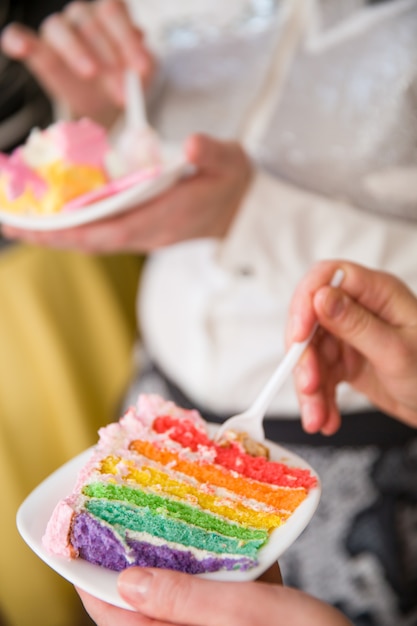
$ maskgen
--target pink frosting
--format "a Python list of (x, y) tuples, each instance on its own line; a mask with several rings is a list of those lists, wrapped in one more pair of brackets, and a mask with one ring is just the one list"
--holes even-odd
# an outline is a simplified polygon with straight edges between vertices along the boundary
[[(77, 477), (76, 483), (71, 495), (57, 504), (48, 523), (42, 542), (45, 548), (52, 554), (70, 559), (78, 557), (77, 551), (70, 545), (70, 533), (73, 516), (80, 506), (79, 496), (84, 484), (100, 477), (101, 460), (110, 454), (123, 456), (124, 459), (135, 458), (137, 453), (129, 449), (130, 442), (137, 437), (158, 442), (169, 441), (170, 445), (178, 446), (169, 437), (167, 433), (158, 433), (149, 428), (157, 416), (170, 415), (174, 418), (192, 420), (196, 426), (205, 430), (205, 422), (197, 411), (180, 408), (171, 401), (166, 400), (155, 394), (139, 395), (137, 406), (130, 407), (118, 422), (111, 423), (99, 430), (99, 442), (95, 447), (88, 461), (82, 468)], [(207, 451), (207, 459), (213, 462), (215, 451)], [(202, 448), (198, 454), (202, 455)]]
[(4, 172), (7, 178), (6, 187), (6, 193), (9, 200), (12, 201), (19, 197), (24, 192), (27, 187), (31, 188), (36, 198), (40, 198), (45, 192), (47, 188), (45, 181), (25, 164), (22, 158), (20, 151), (17, 150), (10, 156), (0, 153), (0, 170)]
[(163, 415), (169, 415), (177, 419), (187, 419), (193, 422), (196, 426), (205, 430), (206, 424), (198, 411), (194, 409), (185, 409), (176, 405), (173, 401), (166, 400), (156, 394), (142, 394), (138, 397), (137, 406), (137, 417), (145, 421), (145, 423), (151, 424), (156, 417)]
[(85, 118), (78, 121), (65, 121), (59, 122), (50, 127), (49, 132), (54, 143), (64, 159), (71, 163), (78, 165), (86, 164), (101, 168), (104, 166), (104, 157), (110, 148), (107, 138), (105, 129), (89, 119)]
[(70, 543), (70, 531), (72, 518), (74, 513), (73, 509), (68, 502), (64, 500), (59, 502), (55, 508), (49, 521), (44, 535), (42, 541), (45, 548), (52, 554), (64, 557), (68, 559), (74, 558), (78, 555)]

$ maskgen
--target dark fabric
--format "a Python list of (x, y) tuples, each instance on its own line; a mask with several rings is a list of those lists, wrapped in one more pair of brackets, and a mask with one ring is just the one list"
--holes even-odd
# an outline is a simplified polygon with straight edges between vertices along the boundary
[(3, 20), (3, 25), (13, 21), (18, 21), (32, 28), (37, 29), (44, 18), (54, 12), (61, 11), (64, 6), (70, 1), (68, 0), (0, 0), (0, 16)]
[[(25, 140), (30, 130), (35, 126), (43, 128), (52, 121), (52, 108), (49, 100), (39, 85), (23, 64), (10, 60), (4, 55), (0, 53), (0, 151), (9, 152)], [(44, 2), (0, 0), (0, 24), (2, 28), (12, 22), (18, 21), (32, 28), (37, 29), (43, 19), (51, 13), (62, 9), (66, 3), (61, 0), (51, 0)]]
[(417, 626), (417, 432), (408, 445), (376, 446), (320, 446), (287, 444), (289, 448), (311, 464), (322, 479), (322, 494), (318, 508), (307, 529), (280, 559), (281, 571), (286, 584), (306, 591), (338, 607), (357, 626)]

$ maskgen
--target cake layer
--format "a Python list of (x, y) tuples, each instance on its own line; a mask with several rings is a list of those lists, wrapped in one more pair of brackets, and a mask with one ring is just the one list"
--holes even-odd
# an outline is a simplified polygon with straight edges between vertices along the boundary
[[(287, 516), (287, 512), (279, 512), (264, 505), (263, 510), (253, 509), (254, 500), (244, 500), (233, 493), (222, 489), (221, 495), (213, 495), (202, 490), (198, 484), (194, 486), (189, 477), (171, 471), (171, 475), (149, 466), (142, 466), (138, 470), (131, 461), (123, 462), (121, 458), (115, 457), (107, 457), (101, 464), (101, 471), (105, 474), (117, 475), (118, 479), (129, 484), (133, 483), (139, 486), (185, 500), (223, 517), (251, 527), (270, 529), (278, 527)], [(178, 481), (178, 476), (184, 479)]]
[(169, 415), (156, 417), (153, 423), (153, 430), (158, 433), (165, 433), (169, 438), (182, 446), (195, 452), (202, 446), (215, 452), (214, 463), (223, 467), (258, 481), (279, 486), (308, 488), (314, 486), (317, 481), (308, 470), (300, 468), (294, 468), (282, 463), (271, 461), (262, 456), (255, 457), (243, 452), (239, 445), (233, 442), (226, 446), (215, 442), (193, 424), (190, 420), (184, 419), (180, 420)]
[(205, 550), (203, 558), (198, 558), (191, 550), (176, 549), (167, 544), (157, 545), (150, 543), (127, 538), (124, 544), (111, 529), (104, 526), (92, 516), (86, 513), (81, 513), (76, 515), (72, 525), (71, 542), (78, 551), (80, 556), (88, 561), (119, 572), (129, 566), (154, 567), (167, 568), (191, 574), (197, 574), (222, 570), (247, 569), (256, 565), (256, 560), (246, 557), (232, 558), (228, 556), (209, 554)]
[[(91, 499), (86, 501), (85, 508), (89, 513), (113, 526), (117, 527), (118, 533), (129, 530), (140, 532), (146, 532), (160, 538), (164, 538), (168, 541), (181, 543), (182, 545), (210, 551), (216, 553), (225, 553), (245, 555), (255, 558), (258, 550), (265, 542), (265, 537), (242, 540), (227, 536), (188, 524), (180, 519), (165, 516), (163, 510), (158, 514), (141, 507), (130, 506), (122, 502), (117, 502), (101, 499)], [(253, 533), (261, 533), (258, 529)]]
[(154, 514), (162, 515), (175, 520), (180, 520), (194, 526), (230, 537), (236, 538), (243, 542), (254, 539), (259, 539), (263, 544), (268, 538), (268, 534), (265, 530), (251, 529), (226, 520), (203, 510), (193, 507), (186, 503), (125, 486), (111, 484), (95, 483), (87, 486), (83, 489), (83, 493), (91, 498), (111, 500), (115, 500), (139, 507), (143, 507)]
[(247, 498), (252, 498), (281, 510), (292, 512), (305, 498), (308, 492), (303, 488), (294, 488), (278, 487), (248, 479), (242, 476), (237, 476), (230, 471), (210, 464), (203, 464), (195, 463), (182, 459), (177, 452), (159, 448), (151, 442), (137, 439), (130, 444), (130, 449), (135, 450), (142, 455), (165, 466), (169, 465), (174, 470), (196, 478), (199, 482), (225, 488)]

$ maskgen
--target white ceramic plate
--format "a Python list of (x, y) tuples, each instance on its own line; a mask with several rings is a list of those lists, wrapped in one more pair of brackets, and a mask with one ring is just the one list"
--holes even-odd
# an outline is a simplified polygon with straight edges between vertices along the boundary
[(186, 162), (184, 156), (178, 151), (170, 150), (167, 154), (165, 163), (159, 175), (154, 178), (142, 181), (123, 191), (76, 210), (46, 216), (38, 215), (22, 215), (0, 210), (0, 223), (23, 229), (43, 231), (65, 229), (75, 227), (108, 217), (127, 210), (139, 204), (146, 202), (164, 192), (182, 177), (192, 173), (191, 165)]
[[(54, 570), (73, 584), (105, 602), (124, 608), (130, 608), (119, 595), (117, 589), (117, 573), (80, 559), (68, 560), (49, 554), (42, 545), (42, 538), (48, 521), (57, 502), (68, 495), (73, 489), (78, 473), (85, 464), (92, 452), (92, 448), (87, 450), (64, 465), (52, 474), (33, 491), (22, 504), (17, 515), (17, 527), (22, 537), (33, 551)], [(279, 557), (295, 540), (308, 524), (314, 513), (318, 504), (321, 491), (320, 482), (316, 473), (306, 462), (286, 449), (268, 441), (272, 460), (285, 462), (287, 464), (308, 469), (317, 477), (318, 485), (310, 491), (307, 497), (284, 524), (273, 531), (268, 542), (259, 552), (259, 565), (247, 571), (224, 571), (201, 575), (205, 578), (227, 581), (243, 581), (254, 580), (276, 562)]]

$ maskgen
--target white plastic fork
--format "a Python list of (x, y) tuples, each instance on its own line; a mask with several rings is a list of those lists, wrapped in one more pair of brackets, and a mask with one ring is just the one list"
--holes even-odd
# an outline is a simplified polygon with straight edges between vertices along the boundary
[[(149, 127), (146, 112), (145, 100), (141, 80), (136, 72), (129, 68), (125, 70), (124, 81), (124, 87), (126, 103), (126, 126), (124, 130), (126, 134), (145, 130)], [(139, 24), (141, 21), (141, 13), (138, 0), (126, 0), (126, 7), (133, 24)]]
[[(228, 431), (244, 432), (256, 441), (261, 442), (265, 439), (263, 420), (267, 409), (279, 389), (290, 374), (313, 337), (318, 327), (318, 323), (316, 323), (308, 338), (302, 342), (294, 342), (273, 374), (253, 403), (247, 410), (226, 420), (216, 432), (215, 438), (217, 441)], [(329, 284), (333, 287), (339, 287), (344, 277), (344, 270), (338, 269), (333, 276)]]
[[(159, 155), (160, 149), (159, 139), (156, 133), (151, 127), (147, 118), (145, 99), (141, 79), (137, 72), (130, 68), (126, 68), (124, 75), (125, 110), (125, 124), (116, 142), (116, 146), (117, 150), (123, 158), (129, 169), (139, 169), (148, 159), (150, 155)], [(139, 23), (139, 13), (138, 2), (135, 0), (127, 0), (126, 4), (133, 23)]]
[(144, 96), (140, 79), (136, 72), (130, 69), (125, 70), (124, 83), (126, 103), (126, 132), (143, 131), (147, 129), (149, 125), (147, 120)]

